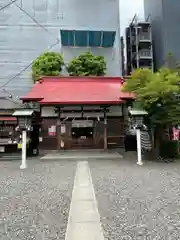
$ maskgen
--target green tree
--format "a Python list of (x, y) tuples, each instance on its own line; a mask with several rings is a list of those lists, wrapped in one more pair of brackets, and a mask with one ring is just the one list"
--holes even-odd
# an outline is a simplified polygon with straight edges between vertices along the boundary
[(166, 67), (171, 69), (172, 70), (177, 71), (178, 70), (179, 72), (180, 68), (180, 63), (174, 55), (170, 52), (169, 52), (167, 57), (165, 61), (165, 65)]
[(33, 61), (32, 68), (32, 77), (35, 83), (41, 76), (56, 76), (60, 75), (62, 70), (62, 66), (64, 65), (64, 61), (62, 56), (60, 53), (54, 52), (46, 52), (41, 55), (37, 57), (37, 59)]
[(86, 52), (77, 57), (76, 57), (69, 62), (67, 66), (67, 72), (68, 72), (70, 76), (101, 76), (105, 75), (106, 67), (106, 63), (103, 56), (96, 56), (94, 55), (90, 52)]
[(166, 68), (161, 68), (160, 70), (154, 73), (150, 70), (146, 69), (139, 69), (133, 72), (131, 76), (127, 81), (122, 91), (130, 91), (135, 93), (137, 98), (136, 102), (137, 101), (141, 107), (146, 110), (149, 114), (151, 125), (155, 130), (156, 134), (156, 143), (161, 138), (163, 138), (164, 129), (180, 123), (180, 89), (179, 85), (180, 81), (180, 77), (177, 71)]

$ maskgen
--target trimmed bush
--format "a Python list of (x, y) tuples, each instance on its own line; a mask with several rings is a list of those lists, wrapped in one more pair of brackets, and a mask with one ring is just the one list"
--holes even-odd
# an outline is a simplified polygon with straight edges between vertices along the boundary
[(160, 147), (160, 156), (164, 158), (178, 158), (179, 154), (179, 142), (175, 140), (165, 140), (161, 142)]

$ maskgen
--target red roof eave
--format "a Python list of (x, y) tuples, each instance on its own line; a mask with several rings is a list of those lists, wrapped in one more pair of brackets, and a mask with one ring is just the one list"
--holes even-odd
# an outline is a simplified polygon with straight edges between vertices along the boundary
[(21, 97), (20, 100), (25, 101), (39, 101), (43, 100), (42, 96), (41, 98), (33, 97), (35, 98), (31, 97), (28, 97), (24, 96), (26, 97)]
[(96, 104), (120, 104), (127, 100), (134, 100), (135, 98), (134, 94), (130, 93), (121, 92), (121, 88), (123, 84), (122, 78), (118, 77), (86, 77), (44, 77), (42, 80), (35, 84), (31, 91), (25, 96), (20, 98), (24, 102), (32, 101), (36, 101), (43, 105), (72, 105), (87, 104), (91, 105)]
[(136, 98), (135, 94), (133, 93), (122, 93), (123, 92), (121, 92), (120, 96), (121, 94), (120, 99), (124, 101), (129, 100), (135, 100)]
[(8, 116), (10, 117), (5, 116), (7, 117), (1, 116), (0, 117), (0, 121), (17, 121), (17, 118), (16, 117)]
[(80, 105), (84, 104), (91, 105), (95, 104), (98, 105), (103, 104), (101, 105), (106, 104), (115, 104), (113, 105), (125, 102), (121, 99), (120, 99), (116, 101), (82, 101), (84, 102), (80, 101), (70, 101), (72, 102), (68, 101), (64, 102), (60, 101), (62, 102), (58, 102), (44, 101), (40, 102), (41, 105), (59, 105), (57, 104), (66, 105)]

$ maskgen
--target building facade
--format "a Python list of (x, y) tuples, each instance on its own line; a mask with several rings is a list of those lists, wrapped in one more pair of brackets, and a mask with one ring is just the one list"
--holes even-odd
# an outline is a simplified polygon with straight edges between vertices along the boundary
[(146, 21), (138, 21), (136, 14), (128, 27), (126, 29), (126, 62), (127, 62), (126, 66), (127, 72), (127, 76), (128, 74), (129, 76), (133, 69), (144, 68), (149, 68), (153, 70), (154, 65), (153, 58), (152, 36), (151, 31), (151, 24), (148, 20)]
[(121, 39), (121, 62), (122, 76), (124, 77), (126, 75), (125, 66), (125, 54), (124, 50), (125, 50), (124, 38), (122, 35), (120, 39)]
[[(18, 0), (1, 10), (0, 19), (0, 88), (5, 88), (15, 96), (23, 96), (31, 89), (33, 84), (31, 76), (31, 66), (28, 64), (38, 56), (45, 51), (49, 49), (60, 52), (63, 54), (66, 63), (74, 57), (86, 51), (91, 51), (95, 54), (104, 56), (107, 63), (107, 76), (121, 76), (121, 59), (120, 36), (119, 5), (119, 0), (100, 0), (96, 1), (80, 0), (36, 0), (32, 1), (26, 0)], [(7, 6), (7, 0), (1, 0), (1, 6)]]
[(155, 0), (144, 0), (144, 9), (145, 17), (148, 17), (150, 15), (151, 19), (152, 29), (152, 35), (154, 50), (154, 56), (155, 64), (156, 68), (158, 68), (165, 64), (166, 58), (167, 60), (168, 53), (172, 53), (174, 57), (178, 60), (180, 60), (180, 47), (179, 49), (180, 35), (179, 27), (180, 17), (179, 13), (180, 11), (180, 1), (178, 0), (163, 0), (159, 1)]

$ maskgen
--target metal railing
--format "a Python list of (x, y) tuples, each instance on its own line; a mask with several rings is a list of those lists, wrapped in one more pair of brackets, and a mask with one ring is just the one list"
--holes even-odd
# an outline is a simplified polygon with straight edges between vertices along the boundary
[(151, 36), (149, 32), (145, 33), (141, 33), (139, 36), (139, 41), (151, 41)]
[(143, 50), (139, 51), (139, 57), (142, 58), (140, 57), (144, 57), (147, 58), (145, 57), (152, 58), (152, 54), (151, 50)]

